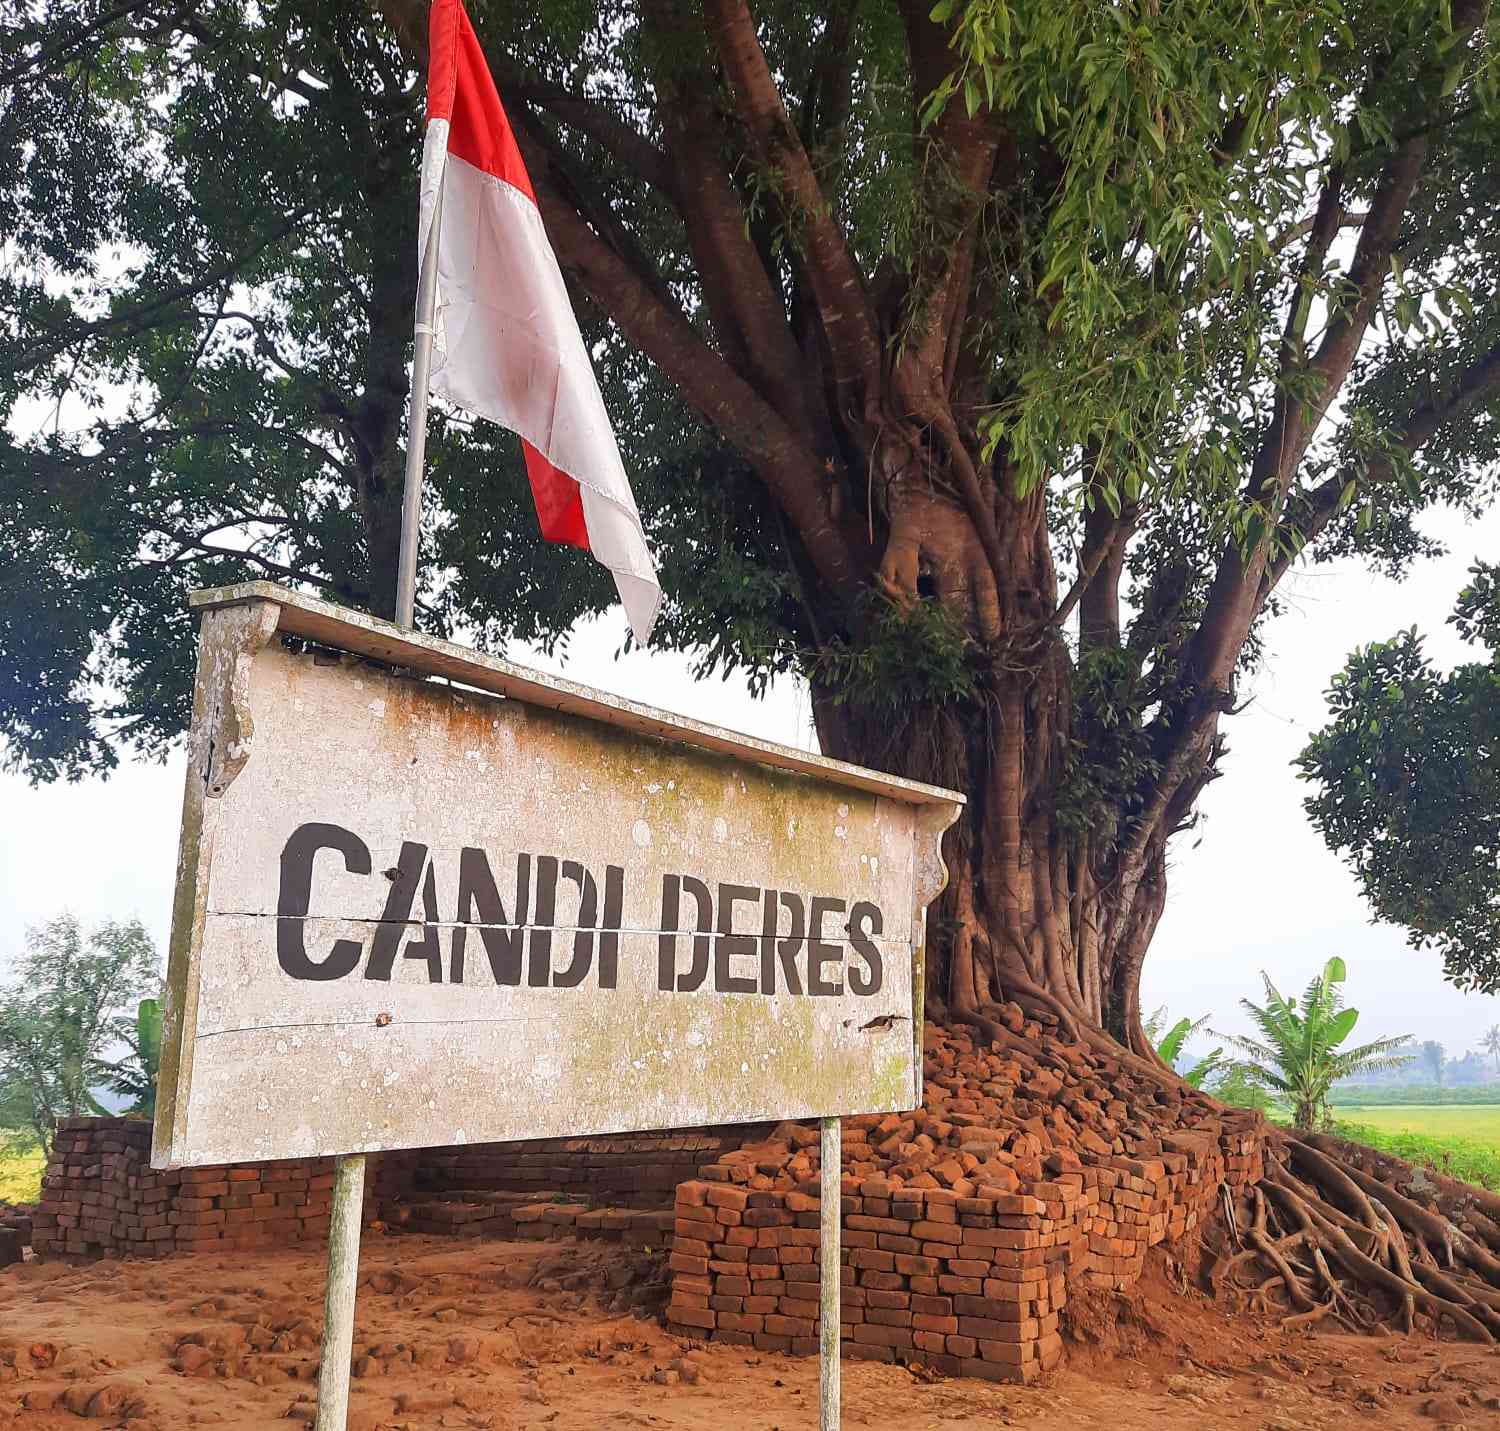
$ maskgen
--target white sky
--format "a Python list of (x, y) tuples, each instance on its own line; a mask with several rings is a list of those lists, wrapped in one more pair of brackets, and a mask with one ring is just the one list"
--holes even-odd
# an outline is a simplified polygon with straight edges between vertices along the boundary
[[(1145, 968), (1145, 1007), (1166, 1003), (1175, 1015), (1212, 1013), (1216, 1026), (1241, 1030), (1237, 999), (1259, 993), (1261, 968), (1288, 993), (1299, 991), (1330, 954), (1339, 953), (1349, 962), (1348, 1001), (1362, 1011), (1360, 1039), (1401, 1032), (1441, 1040), (1454, 1055), (1474, 1046), (1485, 1028), (1500, 1021), (1500, 998), (1460, 994), (1442, 981), (1436, 958), (1408, 950), (1401, 930), (1372, 925), (1351, 876), (1311, 829), (1301, 809), (1303, 789), (1289, 762), (1324, 715), (1322, 692), (1350, 649), (1414, 623), (1428, 634), (1430, 651), (1444, 664), (1464, 658), (1464, 649), (1445, 622), (1470, 560), (1500, 548), (1500, 512), (1478, 525), (1441, 517), (1428, 526), (1452, 548), (1450, 557), (1424, 563), (1402, 584), (1377, 579), (1354, 563), (1298, 570), (1287, 581), (1289, 608), (1269, 633), (1270, 660), (1250, 685), (1251, 707), (1225, 722), (1230, 746), (1223, 777), (1209, 787), (1201, 803), (1206, 819), (1173, 846), (1169, 905)], [(0, 775), (0, 963), (21, 944), (25, 928), (67, 908), (87, 921), (138, 916), (166, 948), (183, 766), (179, 755), (165, 766), (128, 764), (108, 780), (33, 789), (17, 777)], [(576, 634), (567, 657), (553, 661), (520, 651), (517, 658), (626, 696), (789, 744), (814, 747), (806, 694), (788, 681), (757, 703), (735, 682), (694, 683), (683, 657), (638, 652), (617, 660), (624, 617), (614, 613)]]

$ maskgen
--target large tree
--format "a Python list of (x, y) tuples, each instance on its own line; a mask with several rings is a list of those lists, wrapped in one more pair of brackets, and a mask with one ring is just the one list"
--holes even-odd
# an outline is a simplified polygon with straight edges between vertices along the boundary
[[(1500, 148), (1486, 0), (1125, 0), (631, 0), (620, 6), (475, 0), (471, 9), (516, 125), (546, 224), (589, 334), (669, 591), (661, 639), (755, 683), (790, 670), (807, 677), (825, 751), (968, 792), (928, 975), (932, 1007), (1006, 1039), (995, 1005), (1009, 999), (1095, 1041), (1112, 1034), (1142, 1053), (1139, 974), (1166, 897), (1167, 850), (1222, 756), (1222, 727), (1280, 581), (1299, 558), (1354, 549), (1396, 566), (1423, 547), (1413, 519), (1434, 500), (1487, 501), (1500, 379)], [(390, 612), (415, 262), (415, 193), (425, 6), (391, 0), (382, 19), (351, 3), (38, 0), (5, 33), (0, 229), (9, 236), (0, 373), (14, 434), (0, 473), (0, 720), (14, 761), (43, 779), (107, 766), (120, 739), (156, 751), (182, 727), (188, 676), (186, 587), (264, 572)], [(609, 596), (587, 565), (538, 546), (509, 437), (450, 415), (435, 420), (420, 623), (483, 642), (555, 637)]]

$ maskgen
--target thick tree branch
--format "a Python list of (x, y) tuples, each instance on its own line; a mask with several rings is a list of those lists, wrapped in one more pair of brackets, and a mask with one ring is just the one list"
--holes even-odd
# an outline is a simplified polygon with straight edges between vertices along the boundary
[(621, 222), (608, 198), (597, 190), (590, 176), (580, 171), (580, 167), (546, 128), (535, 122), (527, 110), (517, 110), (510, 117), (523, 148), (544, 153), (559, 192), (579, 213), (600, 237), (626, 262), (662, 303), (672, 306), (675, 302), (655, 263), (628, 228)]
[(852, 38), (859, 0), (837, 0), (830, 7), (817, 45), (802, 108), (800, 136), (825, 192), (837, 193), (841, 183), (847, 151), (848, 123), (852, 105), (852, 81), (856, 51)]
[[(997, 118), (985, 107), (971, 117), (962, 103), (950, 102), (927, 131), (916, 130), (917, 148), (924, 153), (923, 213), (936, 238), (923, 246), (910, 289), (914, 334), (908, 349), (914, 361), (932, 371), (944, 370), (952, 335), (963, 328), (967, 313), (974, 259), (980, 231), (979, 217), (992, 189), (1006, 189), (1015, 179), (1017, 155), (1013, 144), (1006, 145), (1001, 175), (995, 175), (996, 159), (1007, 136)], [(948, 28), (930, 20), (930, 6), (911, 0), (900, 3), (918, 111), (927, 94), (945, 79), (955, 64)]]
[(655, 81), (672, 160), (678, 172), (682, 201), (679, 207), (718, 345), (734, 367), (760, 391), (810, 446), (819, 446), (811, 407), (816, 395), (809, 393), (803, 380), (801, 356), (789, 325), (783, 293), (754, 241), (752, 219), (726, 168), (725, 156), (733, 142), (712, 99), (717, 86), (702, 39), (702, 18), (677, 0), (646, 0), (646, 9), (664, 41), (656, 46)]
[[(1342, 387), (1375, 312), (1401, 222), (1419, 180), (1430, 149), (1430, 140), (1419, 136), (1395, 149), (1385, 163), (1344, 284), (1350, 300), (1330, 323), (1315, 357), (1303, 368), (1299, 361), (1311, 292), (1300, 293), (1289, 316), (1282, 352), (1282, 367), (1273, 417), (1253, 462), (1245, 498), (1275, 518), (1321, 420)], [(1231, 539), (1220, 561), (1193, 647), (1193, 665), (1199, 682), (1224, 690), (1259, 607), (1274, 523), (1266, 521), (1264, 533), (1248, 553)], [(1322, 193), (1303, 274), (1315, 277), (1311, 264), (1319, 269), (1343, 214), (1341, 174), (1336, 165)], [(1314, 391), (1304, 396), (1293, 392), (1294, 385), (1311, 383)]]
[(1083, 648), (1118, 647), (1121, 638), (1120, 587), (1127, 544), (1136, 524), (1139, 509), (1132, 503), (1113, 512), (1097, 490), (1098, 483), (1090, 482), (1097, 489), (1084, 519), (1084, 537), (1079, 554), (1079, 572), (1057, 612), (1054, 623), (1063, 626), (1075, 604), (1080, 606), (1080, 637)]
[(729, 440), (756, 469), (797, 530), (820, 577), (843, 600), (852, 600), (859, 589), (862, 570), (850, 535), (833, 515), (825, 483), (817, 480), (821, 461), (776, 411), (705, 342), (676, 308), (663, 304), (636, 272), (604, 242), (558, 192), (543, 154), (531, 146), (525, 156), (547, 230), (561, 264), (620, 329), (675, 384), (686, 401)]
[(705, 13), (763, 174), (780, 185), (803, 252), (831, 358), (842, 419), (859, 421), (865, 404), (878, 391), (881, 353), (877, 324), (863, 284), (805, 150), (792, 125), (758, 39), (746, 0), (704, 0)]
[(669, 156), (646, 137), (612, 112), (605, 99), (577, 94), (523, 72), (498, 57), (488, 57), (504, 101), (519, 100), (545, 111), (567, 126), (597, 143), (621, 165), (670, 200), (680, 212), (684, 206), (677, 175)]
[(1342, 386), (1375, 313), (1390, 264), (1400, 226), (1430, 152), (1431, 141), (1424, 135), (1407, 140), (1388, 159), (1371, 203), (1343, 287), (1348, 299), (1329, 323), (1317, 353), (1307, 371), (1318, 382), (1310, 418), (1302, 424), (1308, 440)]

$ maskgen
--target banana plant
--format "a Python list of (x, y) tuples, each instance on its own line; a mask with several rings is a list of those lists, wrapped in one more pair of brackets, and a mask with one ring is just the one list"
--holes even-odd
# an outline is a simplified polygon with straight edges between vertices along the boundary
[(1410, 1035), (1388, 1037), (1348, 1049), (1341, 1048), (1356, 1026), (1359, 1011), (1345, 1007), (1340, 986), (1348, 976), (1345, 961), (1334, 955), (1309, 983), (1300, 1003), (1282, 995), (1262, 970), (1266, 999), (1263, 1005), (1244, 998), (1240, 1003), (1261, 1033), (1260, 1039), (1228, 1034), (1216, 1034), (1247, 1057), (1243, 1066), (1261, 1085), (1282, 1095), (1290, 1102), (1294, 1124), (1301, 1131), (1313, 1131), (1327, 1123), (1327, 1095), (1335, 1082), (1356, 1073), (1398, 1067), (1410, 1061)]
[(109, 1085), (114, 1092), (132, 1101), (128, 1111), (148, 1118), (153, 1117), (161, 1046), (162, 1014), (159, 999), (150, 998), (139, 1001), (133, 1035), (126, 1035), (132, 1051), (130, 1056), (113, 1065)]
[(1166, 1011), (1164, 1007), (1154, 1011), (1144, 1024), (1144, 1029), (1159, 1058), (1191, 1087), (1204, 1088), (1208, 1082), (1226, 1072), (1230, 1062), (1226, 1057), (1222, 1048), (1216, 1048), (1184, 1073), (1177, 1069), (1178, 1060), (1188, 1041), (1206, 1025), (1210, 1016), (1206, 1015), (1195, 1021), (1185, 1017), (1180, 1019), (1163, 1035), (1162, 1030), (1165, 1023)]

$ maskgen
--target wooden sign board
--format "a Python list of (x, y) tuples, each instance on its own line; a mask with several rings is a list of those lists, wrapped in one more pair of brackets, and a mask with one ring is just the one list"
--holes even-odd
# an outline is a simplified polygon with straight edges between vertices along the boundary
[(922, 944), (926, 907), (943, 885), (939, 838), (958, 813), (962, 797), (677, 718), (513, 666), (265, 583), (196, 594), (201, 620), (153, 1163), (163, 1167), (913, 1108), (921, 1099)]

